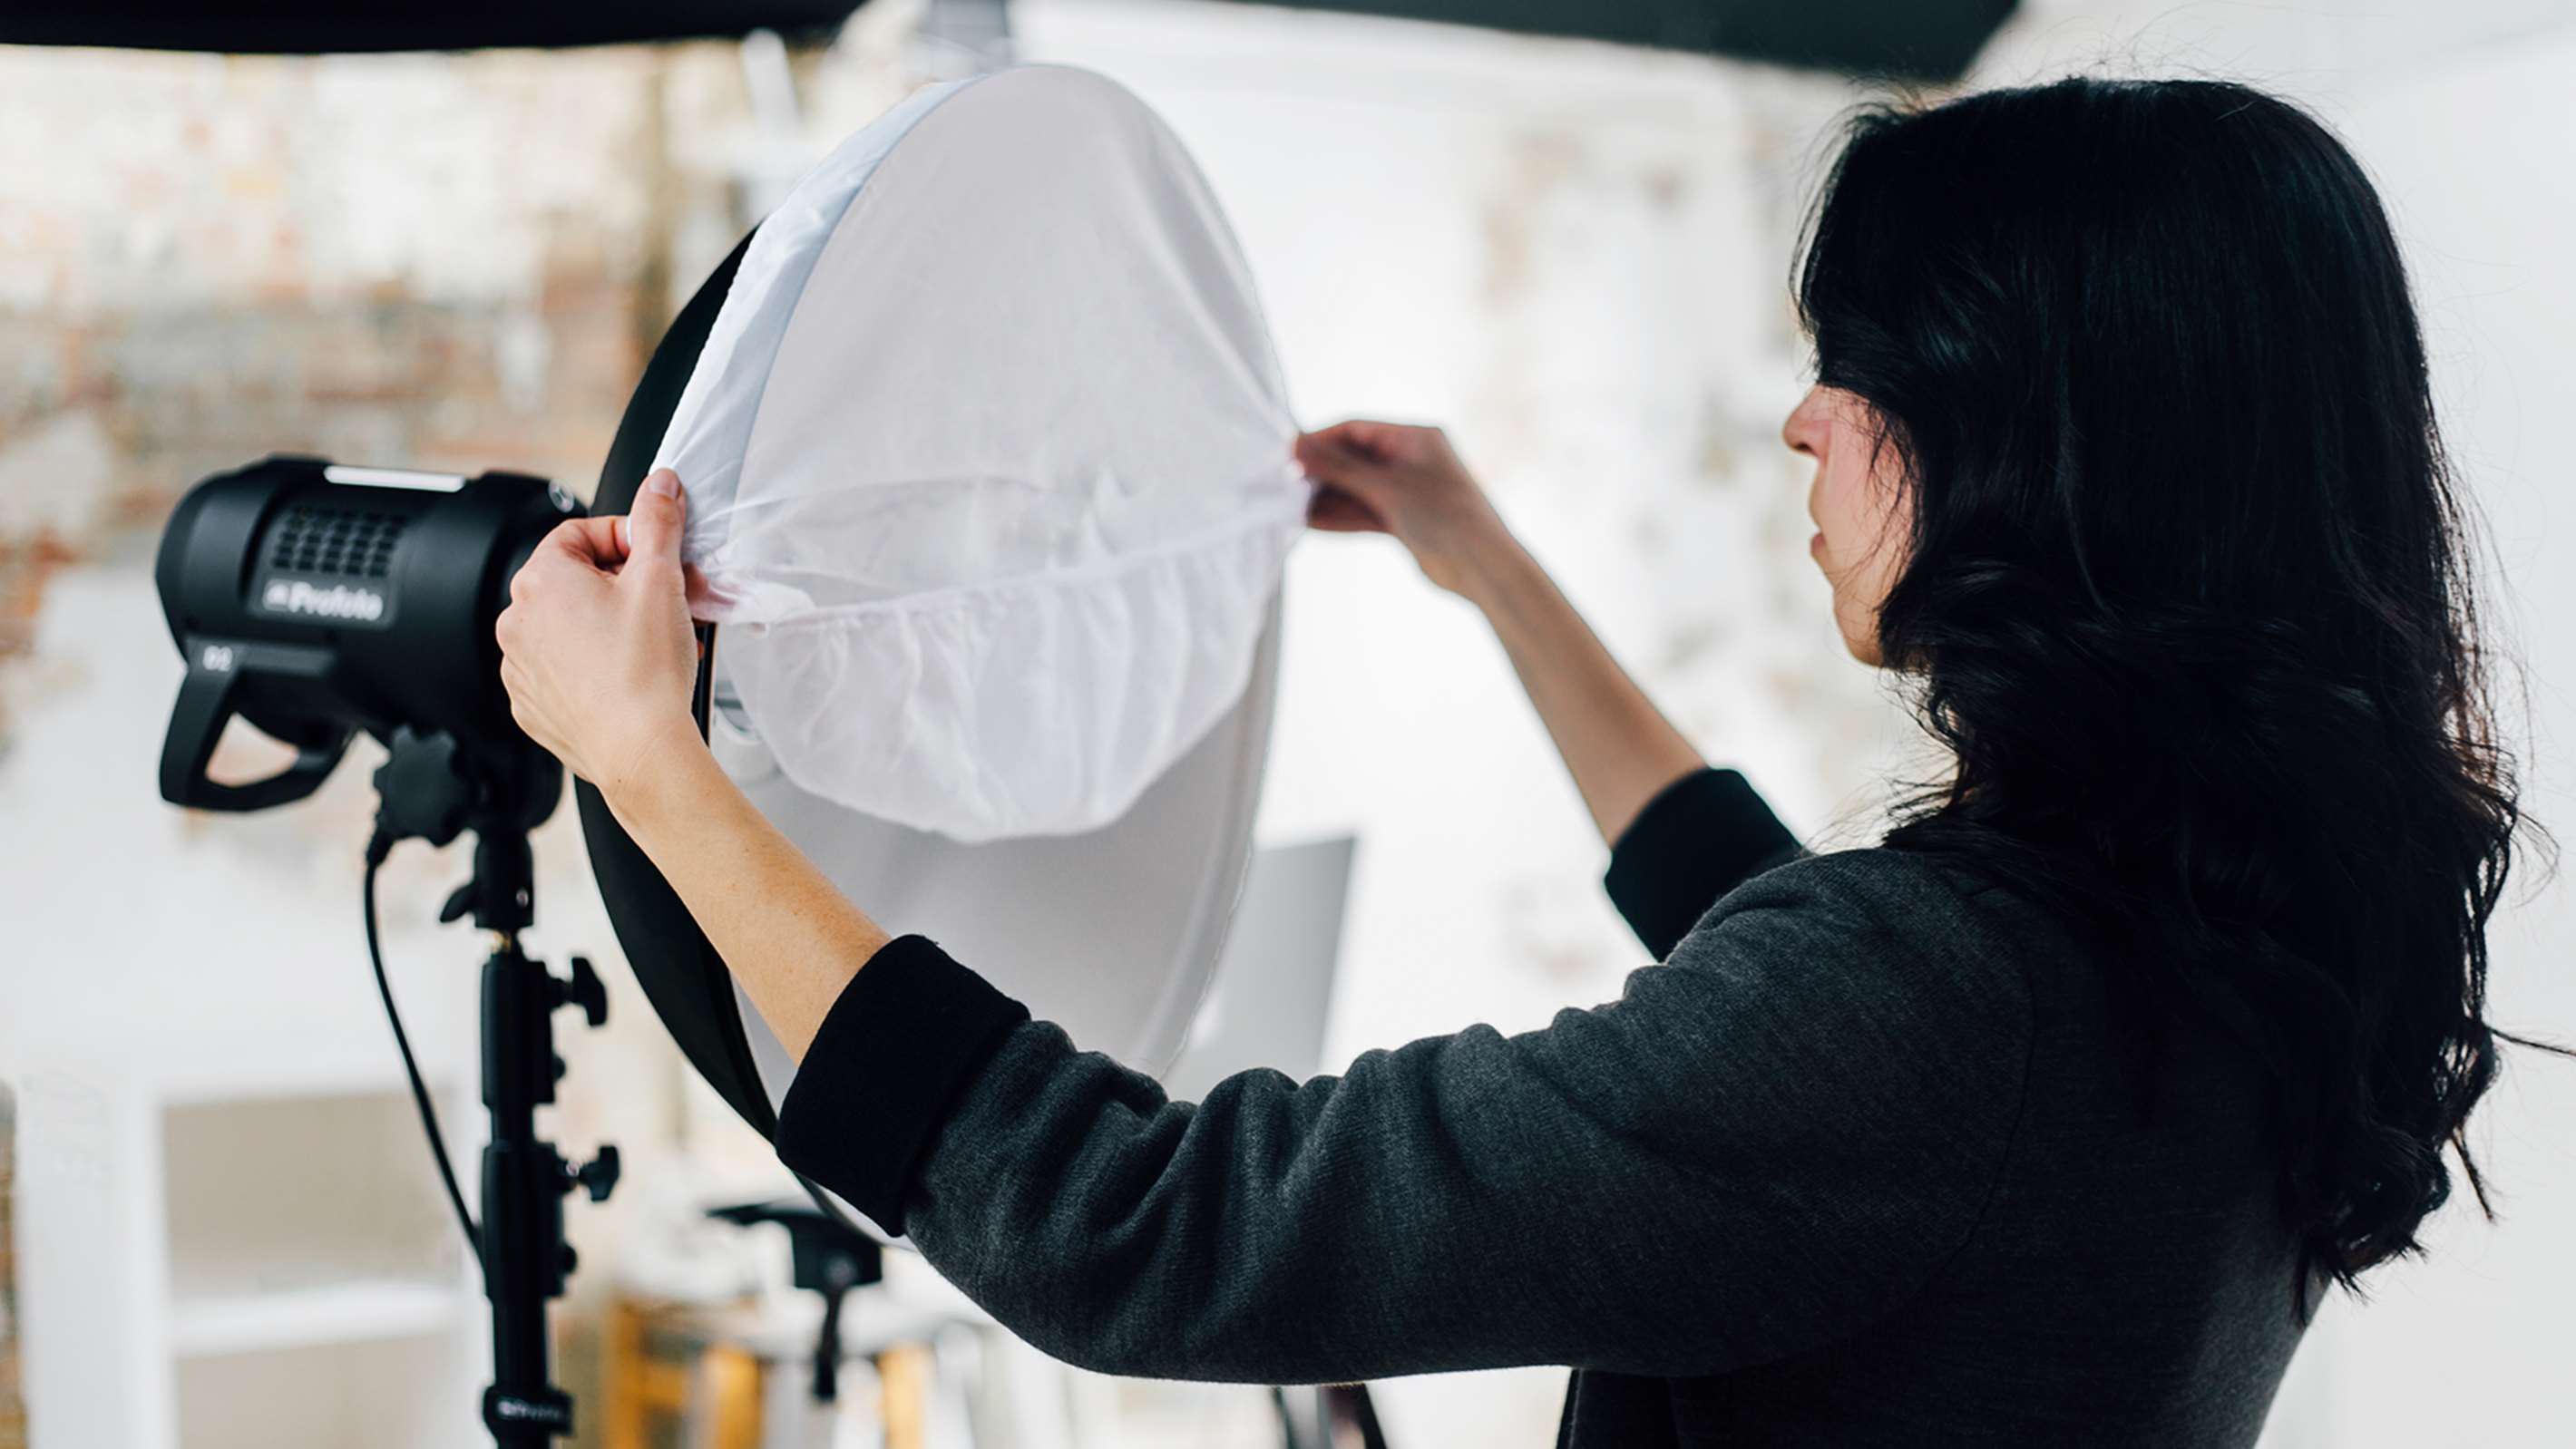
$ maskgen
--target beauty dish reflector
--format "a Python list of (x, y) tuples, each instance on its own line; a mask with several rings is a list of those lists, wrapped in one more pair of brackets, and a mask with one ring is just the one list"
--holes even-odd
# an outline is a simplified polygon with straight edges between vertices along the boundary
[(692, 493), (686, 553), (712, 587), (703, 615), (729, 627), (725, 669), (777, 767), (803, 790), (879, 818), (971, 842), (1094, 831), (1121, 817), (1242, 693), (1286, 552), (1301, 532), (1309, 490), (1289, 457), (1295, 430), (1251, 280), (1204, 182), (1171, 132), (1135, 97), (1099, 75), (1040, 65), (925, 90), (846, 142), (799, 184), (752, 239), (656, 455)]
[[(1306, 488), (1286, 459), (1293, 430), (1250, 281), (1221, 217), (1179, 144), (1135, 98), (1098, 76), (1040, 66), (925, 91), (842, 147), (708, 279), (662, 339), (619, 429), (593, 507), (623, 513), (651, 466), (674, 466), (691, 492), (690, 554), (722, 592), (698, 709), (716, 757), (757, 806), (888, 931), (928, 935), (1084, 1044), (1156, 1073), (1172, 1063), (1215, 966), (1249, 851), (1275, 684), (1279, 562), (1301, 524)], [(577, 790), (593, 868), (638, 982), (694, 1066), (753, 1127), (772, 1136), (793, 1065), (672, 891), (585, 782)]]

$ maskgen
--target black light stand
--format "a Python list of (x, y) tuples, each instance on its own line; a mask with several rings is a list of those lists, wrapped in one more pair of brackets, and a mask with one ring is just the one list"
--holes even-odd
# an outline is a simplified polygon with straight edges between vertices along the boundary
[(483, 1419), (500, 1449), (546, 1449), (553, 1438), (572, 1434), (572, 1400), (551, 1382), (547, 1304), (562, 1293), (576, 1256), (564, 1239), (563, 1197), (578, 1185), (596, 1202), (607, 1198), (620, 1173), (613, 1145), (576, 1171), (536, 1129), (534, 1110), (551, 1102), (565, 1065), (553, 1050), (552, 1013), (577, 1004), (593, 1028), (607, 1019), (604, 988), (586, 958), (572, 957), (570, 979), (556, 977), (520, 949), (518, 934), (533, 921), (533, 887), (529, 824), (548, 813), (562, 781), (549, 756), (540, 768), (487, 771), (461, 757), (448, 737), (402, 730), (374, 781), (383, 797), (377, 841), (416, 837), (442, 845), (467, 828), (476, 835), (473, 876), (449, 898), (439, 917), (449, 923), (468, 916), (493, 939), (481, 976), (481, 1079), (491, 1131), (482, 1158), (479, 1246), (491, 1316), (494, 1379), (482, 1398)]
[[(327, 779), (358, 731), (385, 742), (389, 758), (372, 776), (382, 801), (365, 859), (366, 928), (372, 966), (443, 1184), (481, 1264), (492, 1313), (494, 1378), (483, 1399), (483, 1420), (503, 1449), (541, 1449), (572, 1430), (572, 1401), (550, 1382), (547, 1302), (561, 1294), (574, 1260), (563, 1239), (563, 1198), (575, 1185), (604, 1200), (619, 1174), (613, 1147), (576, 1171), (537, 1132), (533, 1113), (551, 1101), (563, 1068), (552, 1047), (551, 1012), (577, 1003), (595, 1027), (605, 1020), (605, 994), (587, 962), (575, 957), (564, 980), (521, 953), (518, 936), (532, 921), (530, 830), (550, 816), (564, 795), (563, 767), (518, 727), (500, 679), (495, 625), (515, 575), (548, 533), (581, 507), (540, 478), (496, 471), (470, 477), (340, 467), (317, 457), (278, 455), (198, 482), (172, 512), (155, 562), (155, 586), (187, 672), (163, 747), (158, 778), (164, 798), (180, 806), (240, 813), (305, 799)], [(471, 919), (492, 936), (481, 982), (482, 1093), (492, 1132), (482, 1160), (482, 1224), (475, 1226), (436, 1126), (436, 1112), (404, 1034), (384, 968), (373, 887), (394, 844), (416, 838), (442, 847), (470, 829), (477, 840), (472, 878), (447, 901), (441, 920)], [(220, 736), (235, 717), (298, 749), (295, 764), (260, 781), (220, 783), (206, 773)]]

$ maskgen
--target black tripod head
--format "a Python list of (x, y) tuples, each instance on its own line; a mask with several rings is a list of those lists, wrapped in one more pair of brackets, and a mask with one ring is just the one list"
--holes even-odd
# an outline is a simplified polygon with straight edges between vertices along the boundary
[(840, 1326), (846, 1296), (853, 1288), (883, 1281), (882, 1246), (874, 1239), (807, 1199), (747, 1203), (709, 1210), (712, 1217), (742, 1225), (773, 1223), (786, 1227), (791, 1240), (792, 1285), (823, 1295), (825, 1311), (812, 1361), (812, 1398), (818, 1403), (832, 1403), (837, 1397), (837, 1375), (841, 1352)]

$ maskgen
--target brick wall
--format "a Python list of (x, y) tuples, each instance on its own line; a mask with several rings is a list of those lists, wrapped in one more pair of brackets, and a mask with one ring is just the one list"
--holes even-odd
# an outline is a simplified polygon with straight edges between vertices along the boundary
[[(12, 159), (0, 172), (0, 746), (32, 686), (18, 669), (48, 574), (66, 562), (146, 548), (176, 495), (203, 474), (282, 449), (371, 463), (471, 470), (500, 465), (552, 475), (586, 495), (642, 360), (675, 302), (740, 233), (737, 175), (754, 144), (737, 48), (710, 44), (445, 56), (270, 58), (0, 48), (0, 150)], [(901, 88), (881, 46), (797, 56), (817, 149)]]

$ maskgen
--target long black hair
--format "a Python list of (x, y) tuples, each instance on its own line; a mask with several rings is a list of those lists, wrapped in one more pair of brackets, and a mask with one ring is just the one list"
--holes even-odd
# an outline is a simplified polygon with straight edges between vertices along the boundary
[(2467, 520), (2435, 426), (2424, 348), (2396, 241), (2365, 172), (2324, 126), (2295, 106), (2235, 83), (2074, 79), (1922, 105), (1879, 103), (1857, 113), (1808, 224), (1793, 287), (1822, 383), (1869, 403), (1910, 498), (1910, 552), (1878, 613), (1877, 642), (1957, 768), (1902, 802), (1888, 845), (1965, 855), (2060, 909), (2129, 965), (2120, 978), (2154, 1006), (2145, 1035), (2180, 1009), (2212, 1017), (2256, 1054), (2273, 1083), (2281, 1201), (2303, 1248), (2295, 1295), (2419, 1248), (2418, 1224), (2449, 1195), (2446, 1144), (2485, 1204), (2462, 1124), (2495, 1075), (2499, 1034), (2485, 1018), (2486, 926), (2508, 878), (2520, 822), (2512, 762), (2496, 739), (2471, 584)]

